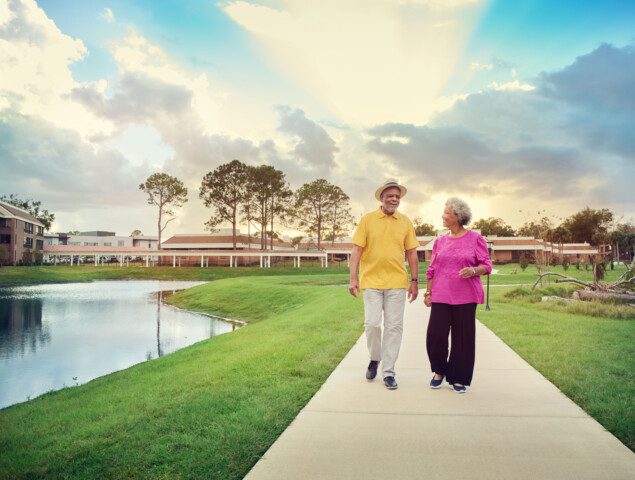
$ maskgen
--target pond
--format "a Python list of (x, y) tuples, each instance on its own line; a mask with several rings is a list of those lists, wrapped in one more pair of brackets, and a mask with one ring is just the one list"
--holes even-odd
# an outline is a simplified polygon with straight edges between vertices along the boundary
[(95, 378), (175, 351), (199, 341), (237, 329), (236, 325), (221, 319), (179, 310), (162, 302), (164, 296), (175, 291), (198, 285), (204, 282), (170, 281), (100, 281), (87, 283), (51, 284), (0, 288), (0, 408), (31, 399), (46, 392), (87, 382)]

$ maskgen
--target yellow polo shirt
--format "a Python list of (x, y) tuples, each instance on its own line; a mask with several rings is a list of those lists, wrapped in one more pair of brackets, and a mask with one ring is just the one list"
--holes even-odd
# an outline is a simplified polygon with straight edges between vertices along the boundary
[(404, 265), (404, 252), (420, 245), (416, 237), (413, 225), (408, 217), (398, 212), (387, 216), (380, 208), (363, 216), (354, 233), (352, 243), (363, 248), (360, 264), (360, 289), (370, 288), (375, 289), (387, 289), (408, 288), (409, 284), (406, 269)]

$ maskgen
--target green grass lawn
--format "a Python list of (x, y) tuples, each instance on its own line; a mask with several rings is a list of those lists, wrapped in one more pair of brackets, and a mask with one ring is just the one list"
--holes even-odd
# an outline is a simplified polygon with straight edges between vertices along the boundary
[(172, 296), (169, 300), (178, 306), (248, 321), (250, 325), (235, 332), (210, 339), (174, 353), (95, 380), (81, 386), (64, 389), (0, 411), (0, 478), (194, 478), (241, 479), (262, 455), (317, 390), (362, 332), (362, 302), (349, 296), (345, 289), (328, 286), (333, 276), (281, 277), (226, 279), (199, 286)]
[(322, 268), (318, 265), (312, 265), (306, 260), (301, 268), (292, 268), (292, 262), (276, 264), (271, 268), (247, 267), (232, 268), (226, 267), (178, 267), (174, 268), (170, 266), (150, 267), (140, 266), (121, 267), (114, 265), (95, 266), (91, 265), (72, 266), (68, 265), (21, 267), (0, 267), (0, 285), (38, 283), (80, 282), (98, 280), (148, 279), (159, 280), (195, 280), (210, 281), (222, 279), (249, 276), (296, 275), (320, 275), (324, 274), (339, 275), (348, 280), (348, 269), (345, 262), (339, 265), (334, 263), (327, 268)]
[[(154, 267), (137, 266), (123, 267), (107, 265), (101, 266), (88, 265), (74, 266), (65, 265), (24, 267), (0, 267), (0, 285), (33, 283), (76, 282), (98, 280), (129, 279), (186, 280), (201, 280), (208, 281), (246, 276), (297, 275), (338, 275), (337, 283), (344, 284), (348, 282), (348, 269), (346, 262), (330, 263), (328, 268), (321, 268), (318, 261), (312, 262), (307, 260), (302, 262), (302, 268), (293, 268), (291, 261), (274, 264), (270, 269), (255, 267), (241, 267), (237, 268), (219, 267), (202, 268), (198, 267), (178, 267), (174, 268), (170, 266)], [(490, 277), (491, 285), (518, 284), (527, 284), (535, 282), (537, 275), (537, 268), (532, 264), (523, 272), (517, 264), (494, 265), (498, 272)], [(570, 267), (566, 274), (586, 281), (592, 281), (592, 272)], [(615, 271), (607, 270), (607, 280), (615, 280), (624, 270), (624, 266), (616, 266)], [(425, 272), (428, 266), (428, 262), (421, 262), (419, 266), (419, 278), (421, 284), (425, 284)], [(565, 273), (561, 266), (550, 267), (553, 272)], [(553, 279), (544, 281), (553, 283)]]
[[(0, 478), (242, 478), (303, 407), (362, 332), (362, 301), (351, 298), (344, 288), (332, 287), (347, 283), (348, 273), (345, 264), (324, 269), (318, 267), (257, 269), (142, 267), (26, 267), (0, 269), (0, 283), (31, 283), (35, 281), (83, 281), (95, 279), (138, 278), (219, 280), (175, 294), (170, 300), (180, 307), (245, 320), (251, 325), (232, 333), (207, 340), (172, 354), (77, 386), (48, 394), (29, 402), (0, 410)], [(631, 449), (635, 449), (635, 414), (631, 404), (635, 393), (635, 322), (627, 307), (587, 308), (575, 312), (567, 305), (537, 303), (541, 293), (558, 294), (567, 287), (551, 285), (538, 292), (510, 293), (515, 288), (499, 286), (492, 289), (492, 311), (479, 310), (478, 318)], [(500, 273), (491, 277), (493, 285), (534, 283), (535, 266), (522, 273), (516, 265), (498, 266)], [(592, 273), (570, 268), (568, 273), (590, 281)], [(609, 279), (618, 277), (620, 271), (609, 271)], [(421, 264), (419, 276), (423, 279), (426, 265)]]
[(549, 286), (532, 293), (528, 287), (517, 289), (503, 287), (492, 289), (491, 309), (488, 313), (481, 305), (476, 315), (479, 319), (535, 368), (631, 449), (635, 451), (635, 409), (632, 402), (635, 397), (635, 311), (632, 307), (611, 305), (596, 305), (586, 302), (573, 306), (562, 303), (541, 303), (537, 301), (541, 295), (563, 295), (567, 288), (562, 286)]

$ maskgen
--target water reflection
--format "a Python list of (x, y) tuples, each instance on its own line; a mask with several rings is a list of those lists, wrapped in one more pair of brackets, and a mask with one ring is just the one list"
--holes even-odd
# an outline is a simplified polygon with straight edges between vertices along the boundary
[(215, 318), (182, 311), (162, 303), (166, 295), (174, 291), (196, 285), (202, 282), (122, 281), (107, 281), (90, 283), (0, 288), (0, 407), (27, 400), (47, 391), (81, 383), (146, 360), (159, 357), (209, 337), (232, 331), (236, 328), (234, 324)]
[(42, 324), (42, 301), (39, 299), (26, 299), (13, 302), (4, 302), (0, 301), (0, 358), (7, 356), (19, 354), (22, 355), (26, 351), (35, 352), (39, 345), (47, 344), (50, 340), (50, 333)]

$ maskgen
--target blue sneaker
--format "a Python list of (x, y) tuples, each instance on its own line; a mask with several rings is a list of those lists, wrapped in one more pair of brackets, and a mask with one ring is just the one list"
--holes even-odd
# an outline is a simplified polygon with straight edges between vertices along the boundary
[(433, 376), (430, 382), (430, 387), (434, 389), (436, 389), (441, 388), (444, 378), (443, 376), (441, 379), (436, 380)]
[(390, 390), (393, 390), (398, 388), (397, 382), (393, 376), (388, 376), (384, 378), (384, 383), (386, 387)]
[(461, 385), (455, 385), (452, 385), (453, 390), (458, 393), (466, 393), (466, 387)]

